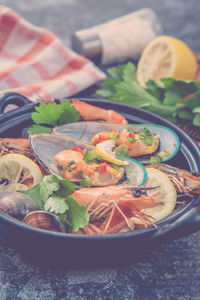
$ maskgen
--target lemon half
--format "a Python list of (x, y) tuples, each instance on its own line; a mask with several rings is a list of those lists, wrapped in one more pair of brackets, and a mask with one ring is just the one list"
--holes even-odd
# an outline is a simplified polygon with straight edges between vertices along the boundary
[(42, 177), (42, 174), (39, 167), (38, 168), (37, 164), (27, 157), (21, 154), (7, 154), (5, 155), (0, 157), (0, 192), (10, 192), (20, 190), (24, 190), (28, 189), (27, 182), (29, 180), (31, 180), (31, 185), (33, 186), (37, 184), (41, 181)]
[[(147, 208), (140, 210), (144, 213), (152, 217), (153, 217), (152, 222), (155, 222), (164, 218), (170, 214), (174, 209), (176, 204), (177, 194), (174, 186), (166, 174), (156, 169), (152, 168), (146, 168), (147, 174), (147, 178), (145, 184), (145, 186), (158, 186), (160, 191), (160, 197), (159, 195), (161, 202), (156, 206), (151, 208)], [(133, 222), (136, 224), (141, 225), (143, 224), (140, 220), (136, 218), (132, 218)], [(154, 193), (154, 191), (150, 191), (149, 193)]]
[(197, 70), (198, 65), (194, 54), (190, 48), (182, 41), (178, 39), (168, 36), (160, 36), (155, 38), (147, 45), (143, 51), (138, 63), (137, 72), (137, 80), (144, 88), (146, 82), (150, 79), (152, 79), (159, 83), (161, 78), (168, 77), (172, 77), (183, 80), (189, 80), (193, 79)]
[(113, 149), (115, 146), (115, 141), (110, 139), (111, 140), (108, 140), (101, 142), (96, 145), (95, 150), (96, 154), (101, 156), (102, 158), (103, 159), (114, 164), (119, 165), (128, 165), (128, 162), (125, 160), (121, 160), (116, 157), (114, 152)]

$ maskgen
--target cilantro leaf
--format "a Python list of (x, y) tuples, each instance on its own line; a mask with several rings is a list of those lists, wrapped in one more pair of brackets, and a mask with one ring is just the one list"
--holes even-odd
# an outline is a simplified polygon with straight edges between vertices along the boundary
[(63, 198), (55, 194), (52, 194), (47, 200), (45, 203), (44, 208), (45, 210), (58, 214), (62, 214), (66, 212), (69, 208), (68, 203), (67, 205), (66, 199)]
[(35, 123), (36, 124), (47, 124), (55, 126), (57, 125), (57, 122), (60, 117), (60, 116), (63, 111), (63, 107), (60, 105), (53, 104), (49, 103), (48, 104), (41, 102), (40, 105), (35, 107), (35, 111), (37, 112), (32, 113), (32, 119)]
[(60, 114), (59, 119), (57, 123), (57, 124), (62, 125), (67, 124), (65, 123), (70, 123), (77, 122), (80, 118), (80, 112), (76, 110), (77, 109), (66, 100), (64, 100), (60, 105), (62, 109), (62, 113)]
[(80, 112), (76, 110), (76, 109), (73, 105), (72, 106), (68, 100), (64, 100), (59, 104), (49, 103), (47, 104), (43, 102), (40, 103), (40, 105), (35, 107), (35, 112), (32, 113), (32, 119), (34, 123), (29, 129), (28, 133), (31, 134), (46, 133), (50, 133), (51, 129), (52, 128), (56, 126), (63, 125), (69, 123), (77, 122), (80, 118)]
[(48, 200), (49, 196), (53, 194), (53, 192), (58, 191), (59, 189), (59, 177), (55, 175), (51, 174), (53, 175), (48, 175), (44, 176), (41, 182), (29, 189), (24, 191), (18, 191), (20, 192), (27, 195), (33, 199), (39, 206), (42, 209), (44, 209), (45, 202)]
[(78, 232), (79, 228), (83, 228), (88, 225), (89, 219), (89, 215), (86, 211), (86, 207), (84, 205), (80, 205), (71, 195), (75, 190), (77, 188), (74, 184), (67, 180), (59, 177), (53, 174), (44, 176), (41, 182), (28, 190), (24, 191), (17, 191), (29, 196), (31, 198), (39, 205), (40, 209), (45, 210), (52, 212), (56, 214), (63, 219), (66, 224), (72, 228), (72, 232)]
[(34, 124), (30, 127), (29, 128), (28, 133), (31, 134), (47, 133), (50, 133), (51, 132), (51, 128), (48, 127), (35, 124)]
[(129, 62), (126, 64), (121, 65), (108, 69), (107, 71), (110, 77), (105, 79), (100, 89), (96, 92), (95, 96), (100, 96), (107, 100), (126, 104), (155, 113), (175, 123), (180, 119), (185, 120), (191, 124), (192, 120), (195, 126), (199, 126), (199, 112), (198, 108), (200, 105), (200, 82), (189, 80), (191, 81), (184, 81), (173, 78), (161, 78), (161, 84), (156, 83), (154, 80), (150, 80), (146, 83), (147, 89), (140, 86), (136, 79), (136, 71), (135, 66)]
[(76, 232), (80, 229), (78, 228), (83, 228), (88, 225), (89, 219), (89, 215), (86, 211), (86, 206), (82, 205), (79, 204), (72, 196), (68, 196), (66, 201), (69, 206), (68, 216), (72, 225), (72, 231), (74, 232)]

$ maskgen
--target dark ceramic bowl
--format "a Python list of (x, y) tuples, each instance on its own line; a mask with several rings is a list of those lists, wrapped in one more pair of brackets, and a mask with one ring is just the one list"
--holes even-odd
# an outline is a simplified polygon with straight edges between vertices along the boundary
[[(171, 215), (157, 223), (157, 227), (150, 227), (146, 229), (140, 229), (127, 233), (101, 236), (84, 236), (73, 234), (67, 234), (52, 232), (31, 227), (1, 212), (0, 213), (0, 233), (12, 246), (36, 259), (36, 260), (53, 262), (57, 264), (59, 260), (62, 263), (81, 265), (120, 263), (128, 262), (163, 243), (186, 236), (200, 229), (200, 196), (196, 196), (191, 200), (185, 202), (187, 204), (178, 206)], [(152, 113), (139, 109), (125, 105), (100, 100), (88, 99), (83, 100), (94, 105), (108, 109), (112, 109), (120, 113), (127, 118), (130, 123), (151, 123), (160, 124), (168, 127), (175, 131), (180, 138), (181, 144), (180, 150), (175, 157), (168, 162), (169, 164), (193, 171), (200, 172), (200, 152), (199, 148), (189, 136), (175, 125)], [(12, 93), (8, 93), (0, 97), (0, 137), (20, 137), (24, 128), (27, 128), (31, 123), (31, 115), (35, 108), (35, 104), (31, 103), (28, 99), (18, 94)], [(4, 110), (9, 104), (14, 104), (19, 106), (19, 108), (3, 114)]]

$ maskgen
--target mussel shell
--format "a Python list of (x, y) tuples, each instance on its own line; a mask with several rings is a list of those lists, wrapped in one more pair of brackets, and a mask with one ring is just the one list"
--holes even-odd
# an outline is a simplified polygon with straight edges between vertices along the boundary
[[(100, 122), (79, 122), (75, 123), (72, 123), (57, 127), (53, 128), (53, 133), (60, 135), (68, 136), (89, 143), (94, 135), (100, 132), (107, 131), (112, 128), (120, 131), (124, 129), (129, 129), (129, 128), (135, 132), (140, 132), (146, 128), (153, 134), (160, 135), (160, 141), (159, 152), (166, 150), (169, 152), (169, 155), (166, 155), (162, 162), (164, 162), (169, 160), (176, 155), (179, 149), (180, 145), (180, 140), (176, 133), (172, 130), (164, 126), (155, 124), (115, 124)], [(137, 161), (138, 160), (143, 163), (151, 163), (150, 158), (141, 158), (137, 157)]]
[[(55, 174), (60, 175), (57, 168), (56, 169), (55, 163), (54, 156), (61, 151), (71, 149), (75, 146), (77, 146), (88, 151), (94, 150), (94, 146), (79, 140), (69, 137), (60, 135), (50, 134), (39, 134), (35, 135), (31, 135), (29, 138), (29, 141), (31, 148), (38, 160), (47, 172)], [(143, 184), (146, 178), (146, 170), (142, 164), (133, 159), (128, 159), (129, 165), (125, 167), (126, 179), (129, 184), (136, 184), (138, 185)]]
[(23, 222), (31, 226), (50, 231), (62, 232), (66, 233), (67, 231), (67, 227), (65, 223), (59, 217), (52, 213), (45, 211), (34, 211), (28, 214), (27, 214), (23, 220)]
[(0, 210), (1, 210), (6, 213), (13, 217), (18, 218), (16, 219), (22, 220), (28, 213), (39, 209), (39, 207), (31, 198), (24, 194), (17, 192), (3, 192), (5, 193), (0, 193)]

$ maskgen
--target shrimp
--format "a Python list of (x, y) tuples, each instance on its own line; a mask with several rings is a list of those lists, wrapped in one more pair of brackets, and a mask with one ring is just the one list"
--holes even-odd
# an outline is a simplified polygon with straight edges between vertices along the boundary
[(28, 139), (22, 138), (0, 138), (0, 156), (10, 153), (17, 153), (22, 154), (32, 159), (36, 158), (35, 157), (30, 148)]
[(84, 158), (84, 152), (82, 153), (77, 151), (71, 150), (63, 150), (54, 156), (56, 166), (61, 176), (67, 179), (72, 182), (78, 182), (84, 186), (105, 186), (117, 184), (124, 175), (124, 169), (125, 168), (121, 167), (117, 170), (107, 163), (103, 162), (98, 163), (94, 161), (88, 164)]
[(133, 157), (134, 157), (151, 154), (155, 152), (158, 149), (160, 141), (159, 136), (156, 136), (150, 133), (149, 132), (146, 136), (149, 139), (145, 138), (145, 133), (145, 131), (143, 135), (125, 130), (124, 129), (121, 133), (116, 130), (114, 130), (110, 129), (109, 131), (105, 132), (101, 132), (93, 136), (93, 137), (90, 143), (93, 145), (99, 144), (97, 143), (110, 139), (114, 139), (116, 147), (121, 146), (125, 147), (126, 152), (126, 156)]
[(117, 233), (124, 229), (134, 230), (135, 226), (132, 218), (138, 218), (143, 224), (145, 228), (153, 223), (153, 218), (141, 211), (144, 208), (154, 207), (162, 202), (159, 197), (159, 192), (157, 191), (147, 196), (145, 192), (147, 190), (152, 190), (157, 187), (136, 187), (128, 185), (117, 185), (119, 186), (114, 186), (99, 188), (86, 188), (75, 191), (72, 195), (77, 202), (82, 205), (85, 205), (90, 216), (90, 224), (83, 230), (85, 234), (106, 234)]
[(108, 110), (94, 106), (78, 100), (72, 98), (71, 103), (80, 113), (80, 116), (85, 120), (102, 120), (107, 122), (124, 124), (128, 124), (128, 122), (123, 116), (116, 112), (112, 110)]
[(168, 175), (169, 179), (171, 180), (175, 187), (177, 192), (181, 195), (186, 195), (192, 197), (194, 192), (195, 193), (200, 193), (200, 178), (195, 175), (200, 175), (200, 174), (195, 173), (197, 172), (192, 173), (188, 171), (181, 169), (165, 164), (157, 163), (159, 164), (154, 164), (146, 166), (147, 167), (151, 167), (156, 168)]

